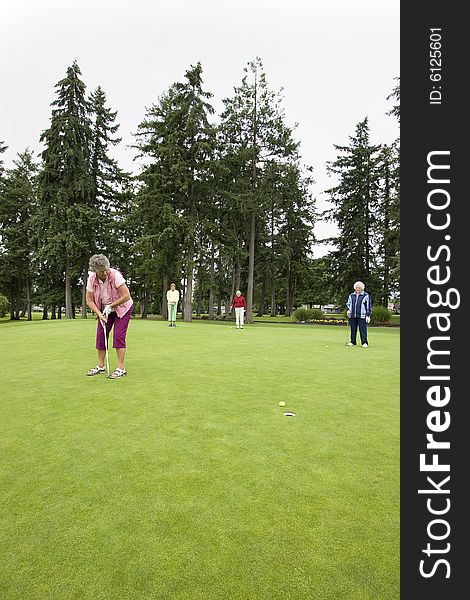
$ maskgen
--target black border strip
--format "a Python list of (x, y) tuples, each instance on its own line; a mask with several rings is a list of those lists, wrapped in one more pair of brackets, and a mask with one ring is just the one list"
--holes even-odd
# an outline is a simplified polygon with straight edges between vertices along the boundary
[[(469, 395), (465, 383), (470, 344), (464, 340), (470, 336), (470, 323), (464, 311), (467, 299), (470, 229), (466, 215), (469, 202), (466, 183), (470, 153), (467, 147), (469, 103), (465, 95), (467, 44), (470, 37), (462, 3), (431, 0), (425, 3), (401, 2), (401, 341), (401, 548), (400, 552), (401, 600), (456, 598), (465, 597), (470, 569), (466, 563), (468, 522), (465, 514), (469, 503), (464, 489), (469, 469), (466, 463), (470, 453), (465, 441), (470, 437), (468, 413)], [(425, 464), (449, 465), (449, 471), (440, 465), (435, 471), (425, 471), (420, 465), (420, 454), (425, 454)], [(428, 435), (433, 434), (433, 440), (451, 444), (449, 448), (427, 448)], [(430, 164), (449, 166), (448, 170), (437, 167), (427, 171)], [(437, 292), (428, 297), (428, 289), (441, 293), (441, 304)], [(436, 350), (443, 350), (449, 354), (432, 354)]]

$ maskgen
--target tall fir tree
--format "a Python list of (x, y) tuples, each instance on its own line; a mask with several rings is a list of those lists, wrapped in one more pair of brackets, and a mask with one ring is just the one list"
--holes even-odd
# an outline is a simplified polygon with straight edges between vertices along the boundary
[(400, 184), (399, 161), (398, 140), (390, 145), (383, 145), (380, 150), (378, 166), (378, 171), (380, 178), (379, 203), (377, 217), (379, 260), (379, 266), (381, 278), (381, 290), (380, 301), (383, 306), (387, 306), (389, 300), (399, 292), (400, 264)]
[(312, 179), (310, 175), (304, 177), (298, 165), (292, 164), (283, 167), (283, 176), (279, 186), (281, 214), (277, 238), (280, 251), (280, 269), (285, 279), (285, 315), (290, 316), (294, 307), (296, 290), (301, 286), (308, 264), (309, 255), (314, 241), (313, 226), (315, 219), (315, 213), (309, 189)]
[(3, 173), (3, 168), (4, 170), (3, 164), (3, 160), (1, 156), (7, 149), (9, 147), (2, 145), (5, 143), (2, 141), (0, 141), (0, 178), (2, 177)]
[(269, 89), (261, 58), (248, 62), (241, 85), (234, 88), (234, 96), (224, 99), (225, 108), (222, 114), (220, 128), (221, 136), (232, 165), (236, 170), (233, 174), (233, 180), (237, 189), (236, 196), (241, 210), (248, 222), (249, 239), (248, 246), (247, 298), (246, 319), (248, 323), (253, 322), (253, 298), (254, 284), (257, 214), (265, 215), (266, 200), (261, 193), (261, 185), (265, 164), (269, 161), (277, 160), (282, 162), (296, 156), (298, 152), (298, 144), (293, 140), (292, 129), (285, 124), (282, 103), (282, 91), (276, 93)]
[(197, 241), (203, 219), (212, 195), (210, 189), (210, 173), (215, 136), (215, 131), (208, 119), (214, 110), (208, 101), (213, 95), (203, 90), (202, 67), (199, 63), (185, 72), (185, 82), (176, 82), (147, 112), (146, 117), (140, 125), (137, 135), (137, 147), (148, 163), (140, 175), (144, 185), (138, 196), (138, 209), (144, 219), (142, 236), (137, 242), (144, 261), (149, 267), (158, 257), (162, 267), (167, 272), (163, 273), (164, 281), (174, 271), (182, 256), (184, 265), (184, 285), (183, 316), (185, 321), (190, 321), (192, 317), (193, 282)]
[[(128, 194), (130, 187), (130, 175), (119, 168), (118, 161), (110, 156), (111, 148), (121, 143), (121, 138), (115, 137), (119, 128), (116, 122), (117, 111), (112, 111), (107, 105), (107, 99), (104, 91), (99, 85), (89, 96), (89, 106), (92, 122), (92, 131), (90, 147), (90, 166), (91, 188), (89, 220), (87, 234), (87, 243), (89, 255), (98, 251), (106, 254), (114, 265), (119, 265), (117, 261), (122, 252), (122, 229), (121, 225), (124, 219), (128, 201)], [(87, 256), (83, 266), (82, 299), (82, 318), (86, 318), (85, 290), (88, 261)]]
[(347, 296), (356, 280), (363, 280), (374, 297), (380, 291), (380, 284), (376, 268), (376, 255), (375, 238), (379, 180), (378, 167), (378, 157), (379, 147), (370, 143), (368, 119), (366, 118), (356, 126), (355, 136), (350, 136), (350, 144), (346, 146), (334, 146), (339, 153), (338, 158), (327, 165), (328, 173), (337, 177), (339, 181), (337, 185), (327, 191), (332, 208), (325, 211), (324, 216), (338, 225), (339, 235), (331, 240), (336, 249), (332, 254), (336, 288), (336, 299), (339, 303)]
[(65, 301), (65, 318), (74, 318), (72, 289), (82, 274), (83, 268), (90, 251), (90, 233), (96, 225), (97, 219), (96, 207), (92, 204), (93, 194), (93, 182), (90, 171), (90, 155), (92, 135), (90, 116), (90, 105), (86, 98), (86, 87), (80, 77), (81, 73), (76, 60), (67, 70), (66, 77), (56, 84), (57, 99), (52, 102), (53, 109), (49, 128), (43, 132), (40, 139), (45, 145), (45, 149), (42, 153), (43, 165), (39, 178), (39, 210), (37, 220), (39, 235), (38, 245), (41, 261), (49, 272), (59, 274), (63, 281)]
[(32, 219), (36, 207), (37, 173), (38, 168), (31, 151), (26, 149), (24, 153), (19, 154), (14, 162), (14, 168), (9, 170), (5, 175), (0, 198), (0, 231), (1, 239), (0, 262), (0, 290), (5, 293), (9, 300), (11, 313), (11, 319), (19, 319), (22, 311), (26, 310), (28, 320), (32, 319), (32, 290), (34, 271), (32, 239)]
[(395, 102), (390, 110), (386, 114), (390, 115), (395, 116), (400, 125), (400, 77), (396, 77), (395, 79), (397, 82), (396, 86), (393, 89), (391, 93), (387, 96), (387, 100), (391, 100)]

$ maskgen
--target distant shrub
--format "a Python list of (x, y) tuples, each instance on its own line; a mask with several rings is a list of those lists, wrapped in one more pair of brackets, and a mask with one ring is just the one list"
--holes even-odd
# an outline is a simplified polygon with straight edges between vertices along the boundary
[(324, 315), (321, 309), (315, 308), (310, 309), (304, 308), (299, 308), (294, 311), (293, 316), (297, 322), (302, 322), (320, 320), (324, 319)]
[(311, 308), (313, 309), (308, 309), (308, 320), (319, 320), (324, 318), (324, 315), (322, 310), (317, 308)]
[(300, 322), (304, 322), (309, 320), (310, 316), (310, 310), (305, 308), (299, 308), (294, 311), (293, 315), (296, 321)]
[(390, 324), (391, 320), (392, 313), (386, 308), (382, 306), (376, 306), (372, 308), (371, 323), (374, 324)]
[(4, 296), (0, 294), (0, 318), (6, 317), (5, 316), (8, 309), (9, 305), (8, 299)]

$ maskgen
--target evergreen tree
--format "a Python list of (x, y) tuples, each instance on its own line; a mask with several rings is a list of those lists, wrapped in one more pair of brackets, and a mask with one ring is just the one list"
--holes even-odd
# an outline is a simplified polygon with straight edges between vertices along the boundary
[(396, 102), (392, 107), (386, 114), (395, 116), (400, 124), (400, 77), (394, 78), (398, 83), (393, 89), (391, 93), (387, 96), (387, 100), (392, 100)]
[(8, 146), (3, 146), (4, 142), (2, 141), (0, 141), (0, 179), (3, 175), (3, 160), (1, 159), (1, 155), (7, 150)]
[(278, 236), (278, 244), (280, 248), (280, 267), (285, 279), (285, 315), (289, 317), (294, 307), (296, 288), (302, 285), (302, 280), (308, 267), (309, 252), (314, 241), (313, 232), (314, 215), (313, 204), (309, 192), (309, 187), (312, 182), (310, 177), (303, 177), (297, 164), (284, 166), (284, 173), (280, 184), (281, 202), (281, 219)]
[(232, 179), (237, 189), (238, 202), (242, 213), (248, 221), (249, 240), (248, 249), (249, 254), (247, 284), (247, 301), (246, 322), (253, 322), (253, 296), (257, 214), (265, 214), (266, 199), (261, 194), (261, 182), (266, 162), (276, 160), (282, 162), (297, 156), (298, 144), (292, 139), (292, 131), (284, 122), (281, 92), (275, 93), (269, 90), (261, 59), (257, 58), (247, 64), (241, 86), (235, 87), (233, 97), (224, 99), (225, 109), (223, 113), (220, 130), (227, 154), (234, 170)]
[(338, 248), (332, 253), (334, 273), (336, 284), (335, 291), (338, 302), (348, 295), (355, 280), (363, 280), (373, 296), (381, 289), (376, 268), (376, 249), (374, 245), (376, 229), (376, 218), (378, 202), (379, 175), (378, 170), (378, 158), (379, 146), (370, 145), (368, 119), (366, 118), (356, 126), (355, 136), (350, 136), (350, 146), (333, 146), (340, 153), (336, 161), (328, 163), (327, 168), (330, 175), (336, 175), (339, 179), (338, 185), (328, 190), (329, 200), (334, 207), (324, 212), (327, 220), (335, 221), (339, 229), (339, 236), (330, 241)]
[(0, 263), (0, 289), (8, 296), (11, 312), (11, 319), (19, 319), (21, 312), (25, 306), (29, 321), (32, 317), (32, 284), (33, 274), (32, 221), (32, 217), (36, 207), (36, 191), (37, 165), (34, 160), (33, 154), (28, 149), (14, 160), (14, 168), (8, 171), (4, 179), (0, 201), (0, 228), (1, 240)]
[[(387, 305), (392, 296), (399, 295), (400, 263), (400, 162), (399, 153), (400, 141), (398, 137), (394, 143), (389, 146), (384, 145), (381, 156), (383, 184), (383, 241), (382, 245), (383, 259), (383, 305)], [(400, 78), (396, 77), (397, 84), (387, 99), (396, 101), (387, 114), (395, 116), (400, 126)]]
[[(109, 253), (109, 248), (113, 242), (112, 230), (114, 221), (114, 216), (120, 212), (121, 206), (121, 195), (124, 189), (128, 189), (130, 175), (120, 169), (116, 160), (110, 157), (110, 149), (121, 142), (121, 138), (112, 137), (117, 133), (119, 126), (116, 122), (117, 111), (113, 112), (106, 105), (106, 95), (100, 86), (90, 95), (90, 106), (93, 116), (90, 167), (90, 173), (92, 181), (92, 205), (96, 207), (99, 220), (95, 228), (96, 234), (95, 243), (97, 247), (105, 250)], [(92, 252), (97, 248), (91, 248)]]
[[(303, 273), (303, 280), (299, 290), (298, 297), (299, 302), (306, 305), (310, 308), (314, 305), (324, 305), (330, 303), (335, 294), (334, 268), (331, 263), (331, 256), (327, 255), (314, 259), (308, 258), (306, 268)], [(338, 305), (343, 306), (344, 301), (340, 301)]]
[(383, 306), (387, 306), (390, 298), (398, 292), (400, 272), (400, 186), (398, 141), (389, 146), (383, 145), (380, 150), (378, 166), (378, 172), (380, 177), (379, 202), (377, 214), (379, 259), (381, 286), (380, 300)]
[[(99, 86), (90, 96), (89, 103), (92, 119), (92, 129), (90, 159), (91, 192), (89, 218), (87, 234), (88, 253), (92, 254), (98, 251), (106, 254), (115, 265), (120, 264), (116, 261), (122, 253), (122, 223), (125, 218), (125, 212), (129, 200), (128, 196), (130, 188), (130, 175), (120, 169), (116, 160), (110, 157), (110, 149), (120, 143), (121, 139), (114, 137), (119, 129), (119, 124), (115, 123), (117, 113), (106, 106), (107, 101), (105, 91)], [(82, 317), (86, 318), (85, 289), (88, 264), (87, 258), (83, 266)]]
[(75, 61), (67, 70), (66, 77), (56, 84), (57, 98), (52, 104), (53, 108), (50, 126), (39, 138), (46, 146), (42, 154), (43, 166), (39, 178), (39, 211), (37, 219), (38, 245), (41, 262), (48, 272), (53, 273), (63, 280), (65, 300), (65, 318), (74, 318), (72, 303), (72, 287), (77, 283), (90, 252), (90, 232), (94, 230), (97, 220), (96, 207), (92, 205), (93, 193), (93, 183), (90, 171), (90, 152), (92, 136), (90, 117), (90, 107), (85, 95), (86, 86), (80, 78), (81, 72)]
[(142, 218), (143, 233), (137, 243), (141, 249), (142, 259), (147, 265), (143, 270), (148, 273), (151, 264), (154, 270), (158, 255), (160, 264), (165, 271), (164, 277), (168, 278), (169, 270), (175, 272), (178, 261), (183, 257), (185, 283), (184, 288), (183, 313), (185, 321), (190, 321), (192, 313), (193, 280), (198, 236), (203, 218), (211, 199), (210, 173), (215, 136), (215, 130), (209, 122), (209, 115), (214, 112), (208, 101), (212, 95), (202, 89), (202, 67), (199, 63), (185, 72), (185, 81), (174, 83), (157, 104), (152, 106), (139, 126), (137, 147), (150, 163), (139, 176), (145, 185), (138, 198), (138, 211)]

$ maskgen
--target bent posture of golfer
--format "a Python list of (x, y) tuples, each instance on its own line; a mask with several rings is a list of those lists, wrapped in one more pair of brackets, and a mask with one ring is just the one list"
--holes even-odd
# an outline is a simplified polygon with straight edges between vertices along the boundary
[(241, 295), (241, 291), (237, 290), (232, 302), (232, 307), (235, 311), (236, 319), (236, 328), (243, 329), (244, 323), (244, 312), (246, 308), (246, 302), (244, 296)]
[(168, 315), (169, 327), (176, 327), (176, 320), (177, 306), (179, 299), (179, 292), (176, 288), (175, 283), (171, 283), (170, 288), (167, 292)]
[(367, 323), (369, 323), (372, 310), (371, 301), (369, 294), (363, 290), (365, 290), (364, 282), (358, 281), (354, 284), (354, 292), (349, 295), (346, 305), (350, 326), (351, 338), (347, 345), (350, 346), (356, 346), (357, 330), (359, 328), (361, 343), (363, 348), (368, 348), (367, 333)]
[(108, 258), (102, 254), (96, 254), (89, 259), (89, 271), (86, 289), (86, 302), (89, 308), (97, 315), (98, 319), (96, 338), (96, 347), (98, 354), (98, 365), (87, 372), (89, 377), (106, 371), (104, 364), (106, 355), (105, 332), (106, 331), (106, 341), (113, 326), (113, 346), (116, 350), (118, 366), (109, 377), (115, 379), (125, 376), (127, 373), (124, 362), (126, 350), (126, 335), (133, 308), (133, 301), (123, 276), (118, 270), (111, 268)]

